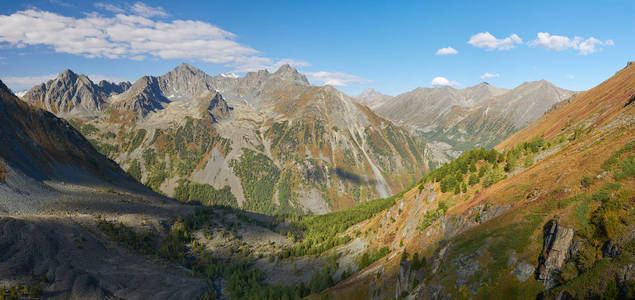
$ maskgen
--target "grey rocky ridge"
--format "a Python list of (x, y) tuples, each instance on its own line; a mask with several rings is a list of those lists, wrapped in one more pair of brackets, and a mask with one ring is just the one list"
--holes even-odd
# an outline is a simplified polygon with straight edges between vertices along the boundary
[(103, 109), (107, 98), (114, 94), (121, 93), (131, 86), (129, 82), (114, 83), (103, 81), (96, 85), (87, 76), (75, 73), (68, 69), (61, 73), (54, 79), (36, 86), (22, 95), (24, 100), (38, 107), (41, 107), (59, 115), (70, 115), (86, 117), (93, 117), (99, 114)]
[[(70, 112), (78, 111), (85, 99), (98, 99), (97, 104), (89, 109), (94, 114), (73, 114), (51, 109), (53, 113), (72, 121), (98, 149), (127, 170), (141, 170), (135, 178), (157, 191), (184, 201), (209, 201), (192, 195), (186, 190), (189, 183), (202, 184), (207, 190), (229, 192), (226, 204), (264, 213), (323, 213), (374, 198), (387, 197), (411, 184), (428, 169), (424, 139), (380, 117), (345, 94), (330, 86), (312, 86), (304, 75), (287, 64), (272, 73), (266, 70), (246, 73), (243, 77), (221, 75), (211, 76), (191, 65), (182, 64), (163, 75), (142, 77), (129, 87), (121, 84), (119, 91), (106, 82), (95, 87), (87, 77), (80, 75), (67, 79), (70, 83), (58, 88), (60, 95), (72, 94), (62, 87), (79, 85), (87, 93), (68, 108)], [(41, 108), (63, 107), (67, 97), (49, 97), (45, 103), (34, 97), (42, 87), (36, 86), (22, 99)], [(258, 172), (271, 180), (265, 183), (253, 181)], [(65, 79), (69, 70), (58, 76)]]

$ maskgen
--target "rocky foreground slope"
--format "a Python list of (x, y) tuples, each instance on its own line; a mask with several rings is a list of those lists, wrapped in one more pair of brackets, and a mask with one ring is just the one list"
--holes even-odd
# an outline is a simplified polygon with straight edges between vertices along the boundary
[(629, 299), (635, 296), (635, 225), (633, 215), (635, 204), (635, 138), (633, 124), (635, 88), (635, 65), (630, 63), (612, 77), (594, 88), (559, 106), (509, 138), (492, 150), (471, 150), (426, 176), (418, 186), (405, 192), (392, 207), (350, 229), (349, 233), (357, 233), (361, 243), (367, 243), (369, 253), (380, 253), (372, 263), (323, 293), (321, 297), (361, 299), (439, 299), (462, 298), (484, 299), (503, 298), (585, 299), (590, 298)]
[[(228, 205), (268, 214), (323, 213), (351, 206), (355, 203), (390, 195), (410, 185), (428, 169), (429, 161), (424, 139), (382, 118), (333, 87), (310, 85), (306, 77), (286, 64), (272, 74), (265, 70), (247, 73), (244, 77), (210, 76), (190, 65), (183, 64), (160, 77), (145, 76), (120, 93), (106, 94), (86, 77), (65, 70), (57, 79), (32, 89), (21, 99), (69, 119), (104, 154), (113, 159), (139, 181), (159, 192), (183, 201)], [(91, 114), (71, 113), (90, 109)], [(59, 113), (58, 107), (64, 107), (69, 113)]]
[(0, 288), (0, 297), (40, 297), (64, 299), (135, 298), (177, 299), (198, 297), (208, 292), (211, 287), (203, 280), (189, 277), (183, 270), (169, 266), (120, 247), (97, 229), (98, 220), (122, 221), (146, 230), (162, 231), (161, 223), (170, 221), (175, 215), (188, 214), (193, 211), (191, 207), (185, 207), (172, 200), (161, 197), (135, 181), (127, 175), (112, 161), (98, 153), (85, 138), (68, 123), (43, 110), (31, 107), (17, 98), (0, 82), (0, 205)]

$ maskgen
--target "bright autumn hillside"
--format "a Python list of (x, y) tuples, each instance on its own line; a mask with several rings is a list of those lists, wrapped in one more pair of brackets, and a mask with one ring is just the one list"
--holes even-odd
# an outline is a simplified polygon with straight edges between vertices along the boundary
[(334, 298), (363, 299), (371, 298), (382, 299), (400, 297), (408, 299), (504, 299), (541, 297), (565, 299), (600, 298), (633, 298), (635, 294), (635, 225), (633, 211), (635, 200), (635, 133), (633, 126), (633, 100), (635, 96), (635, 64), (630, 63), (608, 80), (574, 98), (559, 104), (544, 116), (498, 145), (495, 150), (472, 150), (426, 176), (419, 185), (403, 193), (394, 206), (349, 229), (349, 234), (357, 234), (361, 240), (369, 243), (367, 252), (379, 257), (367, 267), (323, 293)]

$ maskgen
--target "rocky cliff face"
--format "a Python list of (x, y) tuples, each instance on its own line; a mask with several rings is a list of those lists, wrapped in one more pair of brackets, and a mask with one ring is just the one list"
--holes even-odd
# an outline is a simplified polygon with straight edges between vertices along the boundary
[(40, 85), (34, 87), (23, 95), (21, 99), (33, 105), (47, 110), (61, 116), (92, 118), (100, 114), (107, 105), (107, 98), (113, 95), (122, 93), (130, 87), (130, 82), (123, 82), (118, 84), (105, 81), (95, 84), (85, 75), (77, 74), (70, 70), (65, 70), (54, 79)]
[(106, 94), (106, 95), (111, 96), (118, 94), (120, 94), (124, 92), (132, 86), (131, 82), (126, 81), (126, 82), (115, 83), (104, 80), (103, 80), (98, 83), (99, 88)]
[(545, 289), (549, 289), (555, 286), (557, 283), (561, 269), (570, 252), (570, 248), (574, 234), (573, 228), (570, 228), (560, 225), (554, 220), (547, 224), (545, 227), (543, 247), (539, 262), (538, 275), (538, 279), (542, 280)]
[(103, 107), (106, 94), (86, 76), (76, 74), (70, 70), (66, 70), (58, 75), (58, 77), (54, 79), (35, 87), (26, 93), (22, 98), (25, 101), (30, 103), (35, 106), (44, 108), (54, 113), (64, 114), (74, 112), (88, 114), (100, 111)]

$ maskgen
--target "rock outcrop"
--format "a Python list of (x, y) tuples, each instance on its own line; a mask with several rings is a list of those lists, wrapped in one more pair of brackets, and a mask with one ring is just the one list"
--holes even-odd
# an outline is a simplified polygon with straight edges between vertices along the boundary
[(516, 266), (512, 272), (520, 282), (524, 282), (530, 278), (534, 273), (535, 272), (535, 268), (534, 266), (524, 262), (519, 262)]
[(412, 268), (413, 261), (401, 261), (400, 264), (400, 269), (399, 274), (397, 279), (396, 296), (394, 297), (398, 298), (404, 293), (408, 293), (412, 288), (412, 284), (415, 275)]
[(545, 289), (550, 289), (556, 285), (560, 269), (567, 258), (574, 234), (573, 228), (563, 226), (558, 224), (558, 220), (551, 220), (545, 227), (542, 253), (539, 260), (538, 279), (542, 281)]
[(232, 109), (226, 102), (220, 93), (215, 93), (211, 94), (205, 94), (204, 96), (207, 100), (209, 104), (207, 105), (206, 110), (215, 122), (217, 122), (226, 118), (229, 117)]

